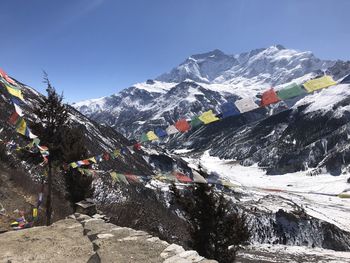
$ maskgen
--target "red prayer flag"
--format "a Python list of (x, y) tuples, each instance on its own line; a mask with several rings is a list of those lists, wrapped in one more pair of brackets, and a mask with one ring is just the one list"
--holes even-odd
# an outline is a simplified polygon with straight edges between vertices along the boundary
[(186, 131), (190, 130), (190, 126), (188, 122), (184, 119), (182, 119), (180, 120), (175, 123), (175, 127), (181, 132), (188, 132)]
[(8, 121), (10, 124), (15, 125), (19, 117), (18, 113), (17, 112), (13, 112)]
[(134, 150), (140, 151), (141, 149), (141, 143), (138, 143), (134, 144)]
[(276, 103), (280, 100), (277, 95), (273, 88), (271, 88), (263, 93), (262, 96), (260, 106), (264, 107), (265, 106)]
[(104, 153), (103, 155), (103, 159), (107, 161), (111, 158), (110, 157), (109, 153)]
[(129, 183), (138, 183), (140, 182), (138, 176), (130, 174), (125, 174), (125, 176), (127, 179)]
[(183, 183), (187, 183), (192, 182), (192, 179), (185, 175), (179, 172), (176, 172), (175, 177), (176, 175), (177, 180)]
[(16, 85), (15, 81), (13, 80), (0, 68), (0, 76), (1, 76), (8, 82), (14, 85)]
[(90, 161), (86, 159), (81, 161), (83, 164), (84, 165), (89, 165), (90, 163)]

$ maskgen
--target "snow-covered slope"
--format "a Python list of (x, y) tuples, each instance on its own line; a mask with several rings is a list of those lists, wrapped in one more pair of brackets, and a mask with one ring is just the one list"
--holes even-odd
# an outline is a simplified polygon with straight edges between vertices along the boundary
[(216, 50), (207, 53), (191, 56), (169, 73), (163, 74), (154, 80), (149, 80), (143, 83), (139, 83), (111, 96), (78, 102), (72, 105), (77, 109), (98, 122), (107, 124), (131, 139), (137, 137), (143, 132), (161, 126), (165, 127), (173, 123), (180, 118), (189, 118), (211, 108), (219, 114), (221, 104), (227, 101), (234, 101), (242, 97), (253, 97), (264, 90), (272, 86), (278, 87), (294, 80), (301, 82), (322, 73), (330, 67), (335, 65), (335, 62), (317, 59), (311, 52), (302, 52), (290, 49), (286, 49), (279, 45), (253, 50), (249, 52), (236, 55), (226, 55), (222, 51)]

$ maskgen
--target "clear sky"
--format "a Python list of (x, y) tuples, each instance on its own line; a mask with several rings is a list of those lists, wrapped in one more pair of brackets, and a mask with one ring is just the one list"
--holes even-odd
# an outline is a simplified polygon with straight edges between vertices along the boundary
[(229, 54), (234, 54), (279, 43), (288, 48), (313, 51), (316, 56), (323, 59), (337, 59), (350, 60), (350, 0), (344, 0), (58, 0), (54, 1), (42, 0), (2, 0), (0, 9), (1, 29), (0, 56), (0, 67), (19, 80), (43, 92), (45, 88), (42, 82), (42, 70), (47, 71), (51, 81), (59, 91), (63, 91), (67, 101), (71, 102), (113, 94), (135, 83), (155, 77), (177, 65), (190, 55), (209, 51), (217, 48)]

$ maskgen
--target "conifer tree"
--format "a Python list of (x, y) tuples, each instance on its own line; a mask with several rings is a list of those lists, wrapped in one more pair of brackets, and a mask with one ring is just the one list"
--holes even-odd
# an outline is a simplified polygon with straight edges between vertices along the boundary
[(48, 192), (46, 202), (46, 224), (51, 225), (52, 205), (52, 167), (54, 162), (62, 160), (62, 156), (59, 149), (61, 134), (63, 129), (67, 124), (69, 120), (68, 116), (69, 117), (66, 105), (63, 104), (63, 94), (59, 95), (51, 84), (46, 73), (44, 71), (44, 82), (47, 86), (46, 90), (48, 95), (36, 105), (34, 112), (37, 116), (40, 121), (38, 127), (40, 135), (40, 138), (49, 148), (50, 155), (48, 157), (48, 179), (47, 177)]
[(201, 255), (205, 257), (218, 260), (221, 263), (230, 263), (234, 261), (240, 244), (246, 242), (249, 237), (249, 232), (246, 223), (246, 217), (242, 214), (240, 214), (233, 209), (222, 193), (218, 194), (211, 185), (205, 184), (192, 185), (181, 191), (173, 184), (170, 188), (173, 198), (172, 203), (177, 205), (183, 211), (183, 215), (188, 222), (188, 230), (192, 239), (189, 245)]

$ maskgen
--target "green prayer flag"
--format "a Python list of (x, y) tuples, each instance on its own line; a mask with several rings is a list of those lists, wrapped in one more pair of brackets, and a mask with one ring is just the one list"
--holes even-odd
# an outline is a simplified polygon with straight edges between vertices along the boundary
[(143, 133), (141, 137), (141, 142), (147, 142), (149, 139), (146, 133)]
[(203, 122), (198, 118), (200, 117), (196, 116), (192, 118), (190, 123), (192, 128), (193, 128), (197, 127), (203, 124)]
[(295, 83), (293, 83), (285, 87), (277, 92), (278, 97), (282, 100), (284, 100), (295, 97), (305, 94), (306, 94), (306, 91), (299, 85)]

